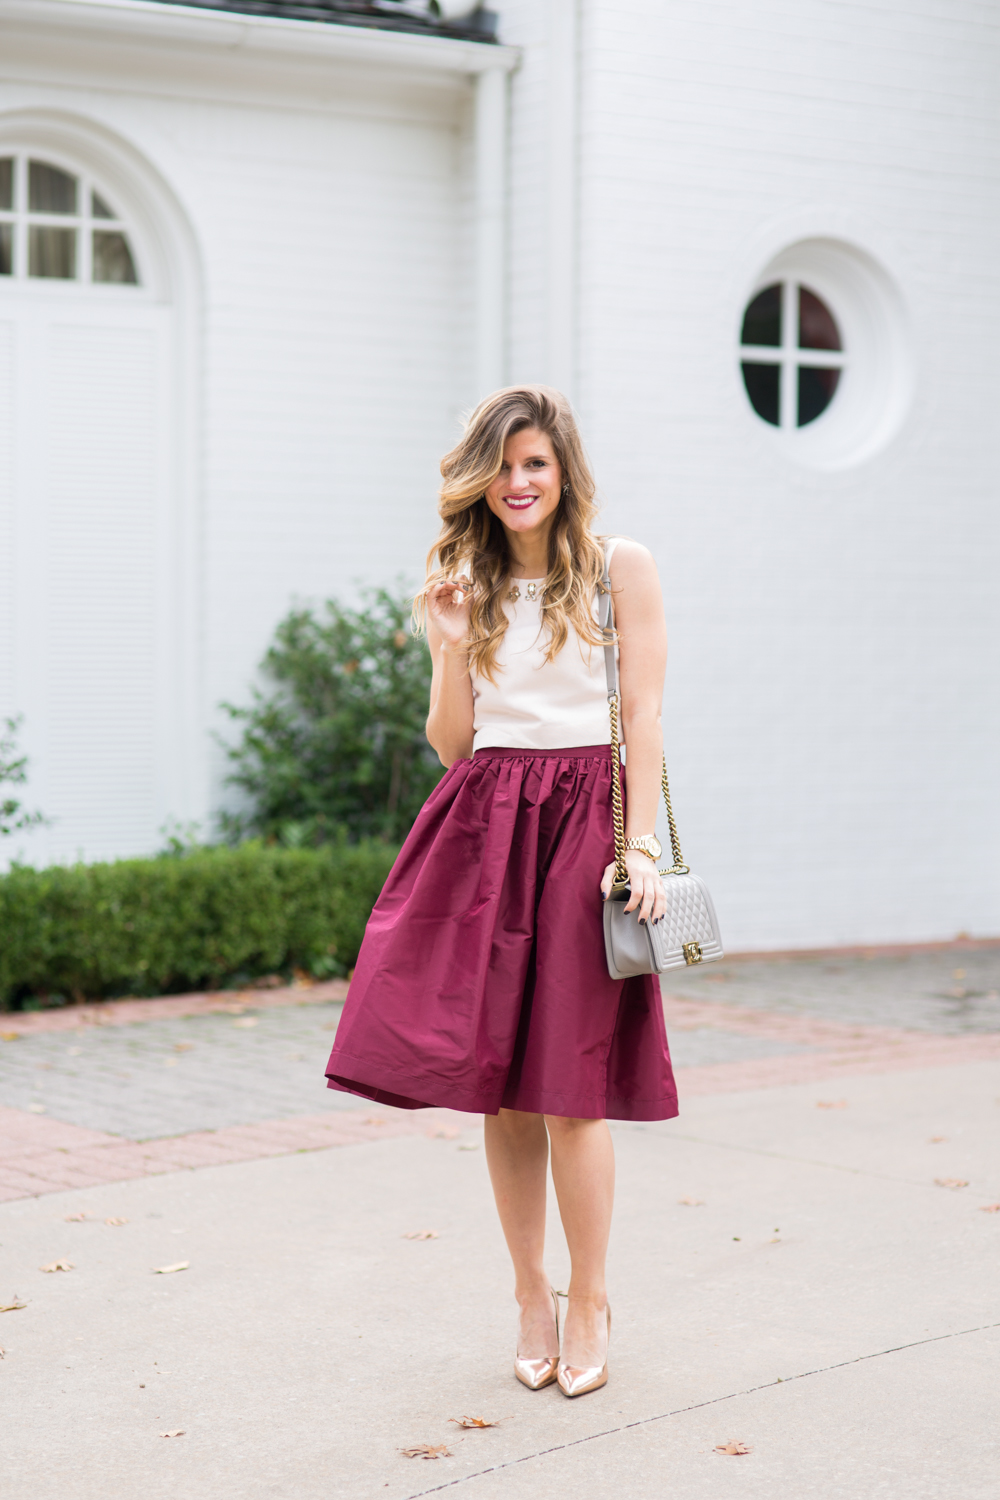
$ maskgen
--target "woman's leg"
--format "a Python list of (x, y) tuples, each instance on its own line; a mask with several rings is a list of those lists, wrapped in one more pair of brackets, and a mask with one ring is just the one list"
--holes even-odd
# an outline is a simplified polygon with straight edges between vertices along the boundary
[(571, 1277), (562, 1343), (562, 1361), (576, 1367), (603, 1366), (607, 1352), (605, 1261), (613, 1207), (615, 1168), (613, 1147), (607, 1123), (600, 1120), (545, 1116), (551, 1142), (553, 1179), (571, 1259)]
[(520, 1310), (517, 1353), (526, 1360), (553, 1357), (559, 1353), (555, 1316), (549, 1281), (544, 1268), (544, 1252), (548, 1137), (542, 1115), (503, 1109), (495, 1116), (485, 1116), (485, 1140), (487, 1160), (500, 1220), (515, 1270), (515, 1294)]

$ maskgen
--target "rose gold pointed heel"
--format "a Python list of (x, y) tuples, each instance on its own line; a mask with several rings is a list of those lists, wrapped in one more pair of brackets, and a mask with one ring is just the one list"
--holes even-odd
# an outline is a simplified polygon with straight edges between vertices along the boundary
[[(514, 1364), (516, 1378), (531, 1390), (539, 1390), (553, 1383), (557, 1379), (558, 1356), (535, 1359), (525, 1359), (516, 1354)], [(555, 1290), (551, 1293), (555, 1311), (557, 1341), (559, 1333), (559, 1308)]]
[[(567, 1365), (560, 1360), (557, 1372), (558, 1386), (567, 1397), (576, 1397), (601, 1388), (608, 1382), (608, 1362), (607, 1357), (603, 1366), (579, 1368)], [(606, 1307), (608, 1344), (610, 1344), (611, 1320), (610, 1306)]]

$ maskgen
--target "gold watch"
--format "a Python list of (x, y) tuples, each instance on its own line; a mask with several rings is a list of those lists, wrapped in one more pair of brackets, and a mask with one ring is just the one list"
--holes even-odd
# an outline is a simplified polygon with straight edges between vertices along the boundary
[(659, 860), (662, 854), (662, 847), (656, 836), (652, 834), (629, 838), (625, 842), (624, 847), (625, 851), (635, 850), (643, 853), (655, 863)]

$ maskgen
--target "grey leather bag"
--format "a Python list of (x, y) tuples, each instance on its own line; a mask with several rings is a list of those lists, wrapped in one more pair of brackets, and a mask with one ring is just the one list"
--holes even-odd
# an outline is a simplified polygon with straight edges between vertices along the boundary
[(661, 871), (667, 902), (665, 916), (656, 924), (638, 924), (638, 909), (625, 913), (630, 891), (624, 857), (625, 834), (621, 790), (619, 726), (620, 703), (617, 660), (615, 655), (613, 609), (609, 569), (606, 558), (601, 586), (599, 619), (603, 635), (611, 731), (613, 816), (615, 845), (615, 873), (610, 895), (604, 904), (603, 917), (606, 954), (610, 976), (615, 980), (723, 958), (723, 948), (714, 906), (706, 884), (683, 863), (670, 798), (665, 758), (663, 764), (662, 787), (669, 827), (673, 866)]

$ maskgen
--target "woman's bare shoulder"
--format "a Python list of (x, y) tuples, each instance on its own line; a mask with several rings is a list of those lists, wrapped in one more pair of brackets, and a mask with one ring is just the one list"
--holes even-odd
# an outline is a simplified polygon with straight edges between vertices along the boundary
[(614, 541), (615, 545), (610, 562), (610, 573), (613, 582), (624, 584), (657, 579), (658, 575), (655, 561), (652, 554), (648, 548), (633, 538), (622, 536), (604, 538), (606, 542)]

